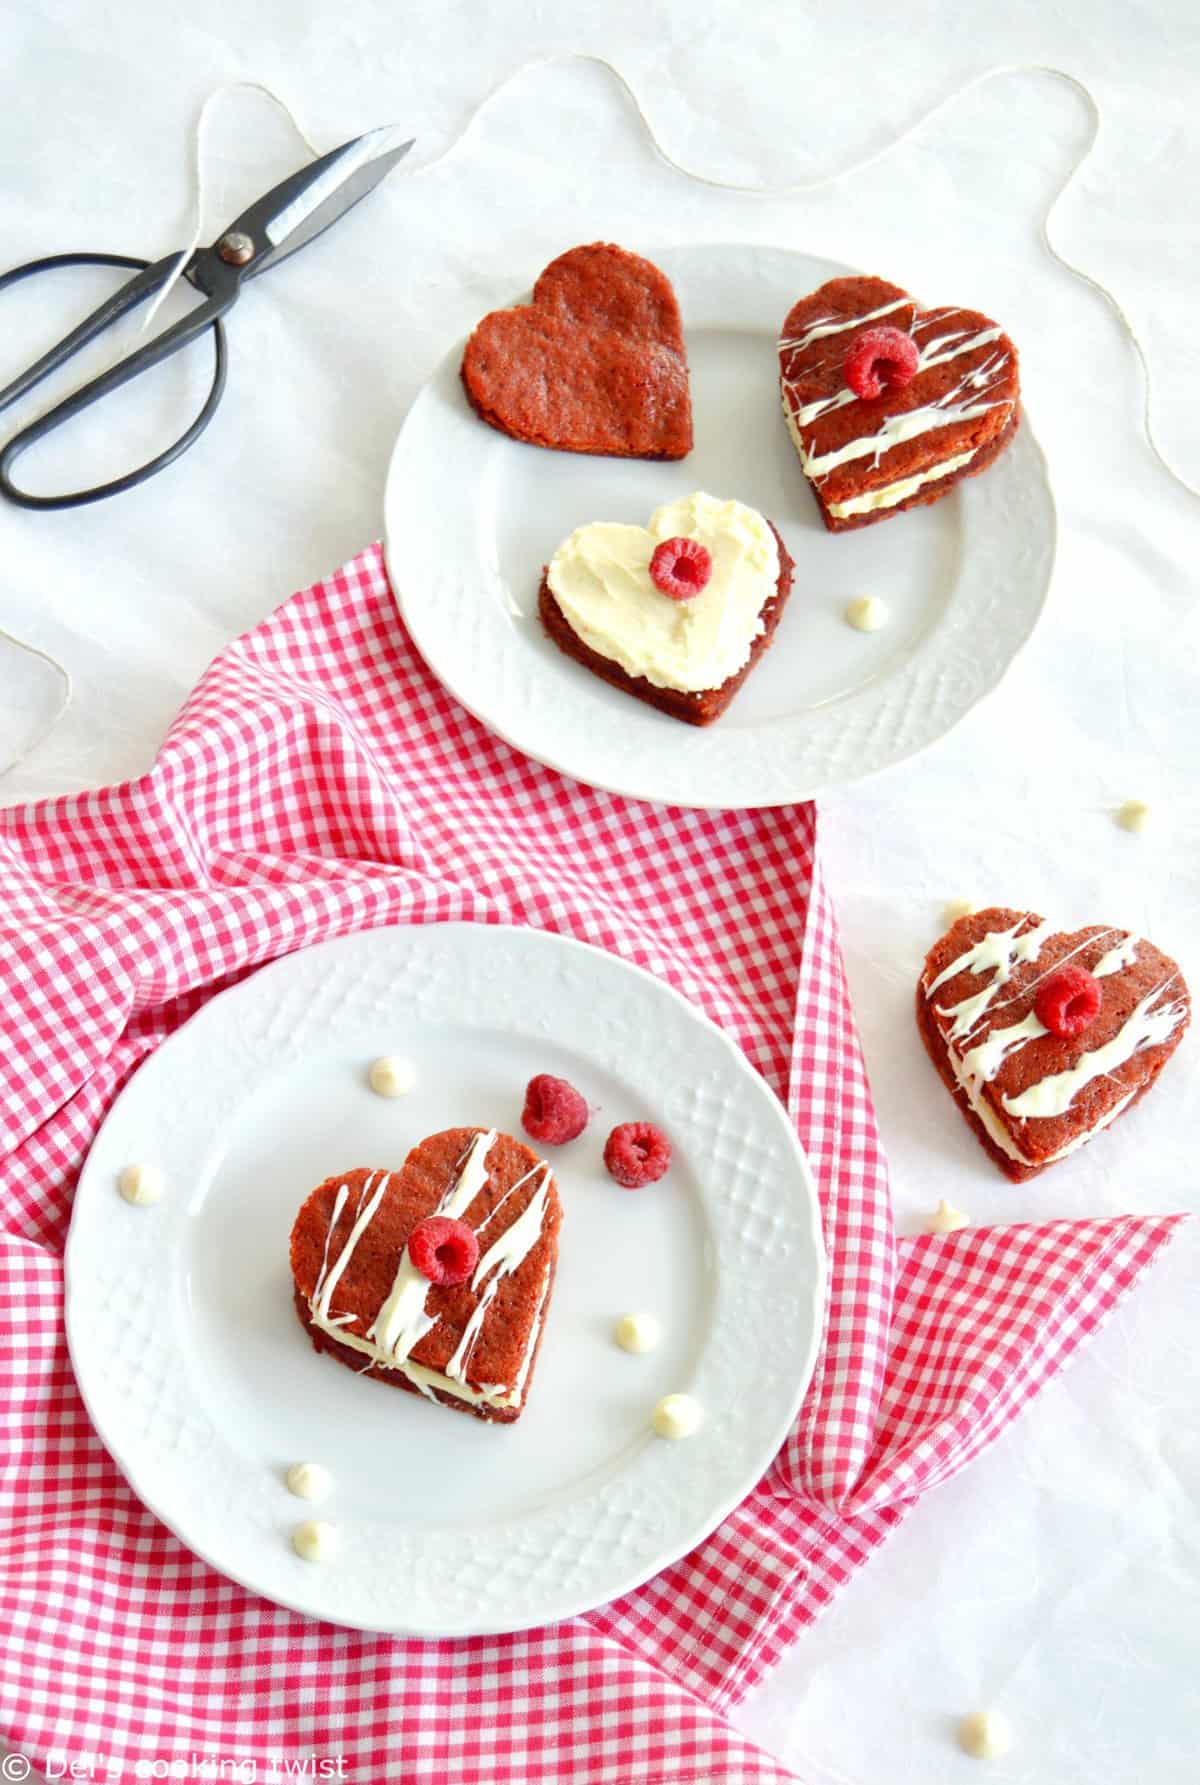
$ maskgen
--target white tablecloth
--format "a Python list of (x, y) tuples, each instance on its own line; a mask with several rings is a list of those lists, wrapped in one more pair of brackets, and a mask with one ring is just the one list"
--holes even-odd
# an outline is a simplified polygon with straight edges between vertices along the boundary
[[(1187, 1042), (1153, 1099), (1089, 1151), (1030, 1186), (1011, 1187), (984, 1161), (920, 1053), (909, 1012), (913, 978), (947, 898), (962, 896), (1145, 930), (1200, 976), (1196, 503), (1154, 465), (1137, 428), (1142, 389), (1132, 352), (1105, 304), (1045, 257), (1038, 218), (1088, 132), (1081, 100), (1049, 76), (1016, 72), (973, 92), (914, 141), (849, 183), (788, 201), (729, 196), (689, 184), (656, 161), (610, 77), (579, 65), (535, 71), (499, 99), (452, 160), (419, 180), (395, 175), (351, 222), (249, 292), (232, 319), (229, 394), (205, 441), (173, 471), (115, 502), (55, 516), (0, 507), (0, 622), (71, 665), (77, 701), (52, 738), (0, 786), (6, 802), (137, 774), (204, 665), (229, 637), (380, 532), (384, 468), (405, 407), (448, 344), (571, 243), (608, 237), (638, 248), (703, 239), (790, 243), (876, 270), (936, 299), (976, 304), (1003, 319), (1021, 347), (1026, 403), (1049, 455), (1061, 514), (1060, 562), (1046, 621), (999, 691), (936, 749), (823, 803), (828, 861), (902, 1224), (912, 1229), (943, 1195), (981, 1221), (1196, 1206), (1197, 1041)], [(322, 148), (377, 122), (404, 121), (430, 156), (501, 73), (534, 53), (587, 47), (621, 63), (677, 156), (712, 173), (754, 181), (816, 175), (883, 144), (939, 96), (993, 62), (1054, 61), (1087, 79), (1105, 108), (1100, 150), (1059, 213), (1061, 245), (1117, 290), (1148, 344), (1163, 443), (1197, 480), (1195, 291), (1198, 79), (1190, 4), (969, 7), (751, 7), (700, 0), (520, 8), (278, 0), (130, 0), (120, 9), (30, 0), (6, 13), (0, 233), (6, 262), (78, 247), (158, 255), (188, 236), (192, 122), (204, 93), (231, 77), (271, 81)], [(1188, 1230), (1113, 1324), (974, 1469), (927, 1499), (901, 1533), (737, 1714), (739, 1725), (812, 1780), (934, 1785), (971, 1775), (950, 1739), (954, 1716), (982, 1704), (1004, 1707), (1019, 1741), (996, 1780), (1173, 1784), (1195, 1778), (1199, 1455), (1194, 1338), (1200, 1243)], [(241, 94), (213, 119), (209, 234), (301, 158), (288, 127), (263, 100)], [(161, 445), (202, 370), (156, 372), (116, 417), (25, 463), (28, 477), (102, 472), (129, 428), (156, 425)], [(110, 279), (60, 274), (54, 287), (1, 294), (0, 383)], [(54, 678), (0, 641), (0, 763), (49, 707)], [(1110, 810), (1129, 796), (1152, 802), (1153, 828), (1139, 839), (1116, 828)]]

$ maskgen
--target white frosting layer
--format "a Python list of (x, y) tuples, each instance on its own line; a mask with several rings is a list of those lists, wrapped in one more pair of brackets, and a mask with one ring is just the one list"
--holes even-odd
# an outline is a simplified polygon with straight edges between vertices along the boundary
[(846, 500), (828, 505), (828, 512), (836, 518), (843, 518), (857, 514), (894, 506), (906, 500), (925, 484), (951, 475), (966, 466), (976, 455), (972, 449), (944, 460), (924, 471)]
[[(761, 514), (741, 503), (697, 492), (657, 509), (648, 528), (617, 523), (593, 523), (579, 528), (561, 545), (548, 566), (547, 579), (551, 593), (573, 631), (589, 648), (657, 686), (684, 692), (699, 692), (719, 687), (746, 664), (755, 638), (763, 631), (762, 609), (778, 588), (779, 554), (772, 528)], [(700, 541), (712, 556), (712, 575), (702, 591), (679, 602), (662, 593), (650, 579), (650, 560), (658, 544), (679, 535)]]

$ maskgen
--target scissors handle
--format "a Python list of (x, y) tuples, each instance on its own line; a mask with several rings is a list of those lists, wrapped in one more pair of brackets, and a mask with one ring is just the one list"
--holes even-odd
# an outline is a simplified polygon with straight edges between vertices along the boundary
[[(168, 329), (85, 384), (14, 435), (0, 451), (0, 493), (18, 505), (34, 509), (61, 509), (93, 502), (138, 485), (176, 459), (193, 444), (211, 420), (224, 389), (228, 352), (221, 317), (236, 299), (237, 287), (234, 280)], [(92, 489), (60, 495), (41, 496), (22, 490), (11, 481), (11, 467), (25, 450), (106, 396), (190, 344), (211, 327), (214, 333), (214, 378), (203, 407), (188, 429), (170, 446), (137, 470)], [(26, 264), (0, 276), (0, 290), (35, 274), (68, 266), (95, 265), (136, 268), (134, 276), (9, 385), (0, 390), (1, 412), (165, 284), (177, 267), (179, 255), (169, 255), (153, 263), (125, 256), (83, 253), (52, 256)]]

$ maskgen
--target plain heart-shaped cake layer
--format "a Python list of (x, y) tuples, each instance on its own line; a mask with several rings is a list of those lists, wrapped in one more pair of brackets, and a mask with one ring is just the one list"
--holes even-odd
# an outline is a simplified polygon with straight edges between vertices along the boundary
[(687, 363), (679, 307), (669, 280), (651, 263), (616, 246), (600, 243), (571, 249), (550, 264), (536, 282), (532, 303), (487, 314), (468, 340), (460, 372), (468, 398), (483, 421), (519, 441), (576, 453), (668, 460), (684, 458), (693, 444)]
[[(539, 593), (539, 613), (546, 631), (559, 647), (602, 679), (665, 712), (694, 725), (707, 725), (724, 711), (773, 636), (791, 588), (793, 564), (775, 528), (765, 517), (742, 503), (696, 492), (657, 509), (647, 526), (602, 522), (578, 527), (559, 548), (546, 569)], [(706, 579), (695, 591), (664, 592), (651, 573), (656, 552), (667, 545), (700, 548)]]
[[(456, 1128), (433, 1135), (417, 1144), (398, 1173), (357, 1169), (330, 1177), (310, 1194), (297, 1215), (290, 1239), (296, 1310), (315, 1347), (360, 1372), (492, 1422), (515, 1422), (524, 1407), (554, 1282), (562, 1208), (550, 1168), (518, 1140), (491, 1130)], [(407, 1244), (416, 1227), (433, 1215), (467, 1223), (478, 1238), (478, 1261), (468, 1279), (456, 1285), (431, 1282), (412, 1261)]]
[[(945, 496), (958, 480), (984, 470), (1012, 439), (1018, 423), (1019, 377), (1017, 349), (997, 325), (978, 312), (950, 307), (924, 310), (900, 287), (875, 277), (834, 278), (793, 306), (784, 323), (779, 346), (781, 393), (788, 428), (828, 530), (839, 531), (860, 527)], [(854, 394), (845, 377), (847, 354), (865, 330), (887, 328), (909, 336), (916, 349), (916, 369), (908, 381), (871, 399)]]
[[(929, 952), (917, 991), (917, 1022), (930, 1057), (990, 1156), (1011, 1179), (1022, 1181), (1069, 1154), (1114, 1120), (1150, 1088), (1182, 1037), (1190, 1016), (1190, 995), (1177, 964), (1149, 942), (1123, 930), (1098, 926), (1063, 934), (1034, 914), (992, 907), (958, 920)], [(1055, 989), (1074, 987), (1083, 1000), (1085, 1028), (1066, 1038), (1046, 1027), (1039, 1010), (1054, 1020)]]

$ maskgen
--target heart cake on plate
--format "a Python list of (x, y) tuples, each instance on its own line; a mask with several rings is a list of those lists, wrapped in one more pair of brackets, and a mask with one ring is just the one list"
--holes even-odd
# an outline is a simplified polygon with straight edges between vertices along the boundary
[(662, 460), (682, 459), (692, 448), (692, 424), (687, 362), (678, 303), (668, 278), (648, 261), (609, 243), (574, 248), (553, 261), (538, 278), (531, 303), (485, 315), (468, 340), (460, 372), (469, 402), (485, 422), (520, 442), (577, 453)]
[(999, 326), (978, 312), (950, 307), (924, 309), (900, 287), (872, 276), (833, 279), (794, 305), (784, 323), (778, 349), (784, 417), (827, 528), (833, 532), (857, 528), (941, 498), (961, 479), (984, 471), (1010, 442), (1018, 426), (1019, 378), (1017, 350)]
[(793, 563), (772, 523), (745, 504), (697, 492), (657, 509), (647, 527), (602, 521), (577, 528), (558, 549), (545, 571), (539, 594), (539, 615), (548, 634), (561, 649), (610, 684), (687, 723), (703, 726), (720, 717), (772, 639), (791, 589)]
[(296, 1310), (315, 1347), (355, 1370), (487, 1421), (512, 1423), (525, 1406), (554, 1283), (561, 1205), (550, 1167), (519, 1141), (490, 1129), (449, 1129), (419, 1142), (398, 1172), (357, 1169), (326, 1179), (303, 1203), (292, 1229), (290, 1250)]
[(1065, 934), (1032, 913), (994, 907), (959, 919), (929, 952), (916, 994), (917, 1022), (929, 1056), (992, 1160), (1014, 1181), (1023, 1181), (1074, 1151), (1115, 1120), (1150, 1089), (1182, 1037), (1190, 1016), (1190, 995), (1177, 964), (1149, 942), (1125, 931), (1095, 926)]

